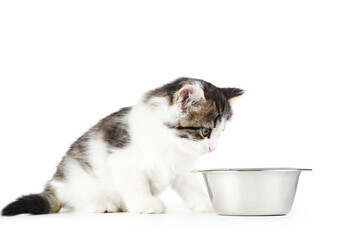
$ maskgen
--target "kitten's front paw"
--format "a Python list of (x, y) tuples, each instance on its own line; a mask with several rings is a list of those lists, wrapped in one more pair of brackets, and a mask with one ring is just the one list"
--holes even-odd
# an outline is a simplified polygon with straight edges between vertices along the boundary
[(200, 199), (193, 202), (189, 204), (189, 207), (192, 211), (204, 213), (213, 212), (213, 208), (211, 203), (209, 199), (205, 198), (207, 199)]
[(166, 209), (166, 208), (163, 202), (160, 200), (154, 197), (149, 199), (139, 201), (134, 203), (134, 202), (129, 205), (131, 206), (128, 206), (128, 211), (132, 213), (147, 214), (155, 214), (164, 213)]

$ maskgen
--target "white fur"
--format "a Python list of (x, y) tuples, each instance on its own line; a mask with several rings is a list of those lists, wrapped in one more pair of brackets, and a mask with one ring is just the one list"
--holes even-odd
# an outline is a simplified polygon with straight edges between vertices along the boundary
[(125, 119), (131, 139), (131, 143), (122, 149), (111, 148), (112, 153), (108, 153), (108, 147), (100, 136), (93, 136), (90, 143), (90, 157), (89, 161), (92, 167), (92, 172), (85, 171), (75, 160), (69, 160), (65, 167), (67, 177), (62, 181), (51, 180), (50, 184), (55, 191), (56, 196), (65, 208), (79, 212), (99, 212), (124, 210), (135, 213), (161, 213), (165, 212), (165, 206), (156, 196), (170, 186), (182, 197), (190, 209), (197, 211), (208, 211), (212, 209), (208, 197), (203, 193), (197, 180), (190, 170), (193, 166), (194, 160), (204, 153), (215, 150), (218, 137), (225, 126), (223, 120), (221, 125), (213, 130), (212, 137), (201, 141), (192, 141), (178, 137), (167, 127), (162, 123), (167, 122), (175, 122), (179, 116), (178, 106), (169, 107), (164, 98), (156, 97), (146, 104), (141, 101), (133, 107), (129, 114)]

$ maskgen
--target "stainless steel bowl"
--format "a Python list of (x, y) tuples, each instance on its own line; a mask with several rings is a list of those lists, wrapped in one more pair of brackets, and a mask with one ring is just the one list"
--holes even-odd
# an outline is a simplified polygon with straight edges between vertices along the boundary
[(279, 168), (239, 168), (237, 169), (223, 169), (201, 170), (196, 170), (192, 171), (202, 173), (204, 178), (213, 207), (217, 214), (222, 215), (255, 215), (259, 216), (272, 215), (284, 215), (288, 213), (292, 207), (297, 187), (299, 176), (302, 171), (311, 171), (311, 169)]

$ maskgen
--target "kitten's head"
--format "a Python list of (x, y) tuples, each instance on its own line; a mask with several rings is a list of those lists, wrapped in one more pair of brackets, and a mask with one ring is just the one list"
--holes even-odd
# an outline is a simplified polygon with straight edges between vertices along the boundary
[(166, 99), (167, 108), (169, 113), (166, 118), (164, 124), (176, 135), (179, 140), (179, 144), (187, 149), (192, 149), (196, 152), (202, 154), (214, 151), (216, 148), (218, 139), (221, 133), (225, 128), (226, 122), (231, 119), (232, 115), (231, 102), (237, 97), (243, 94), (245, 91), (237, 88), (219, 88), (203, 80), (187, 78), (181, 78), (172, 82), (150, 92), (146, 95), (145, 100), (154, 106), (159, 105), (161, 101), (157, 101), (158, 98)]

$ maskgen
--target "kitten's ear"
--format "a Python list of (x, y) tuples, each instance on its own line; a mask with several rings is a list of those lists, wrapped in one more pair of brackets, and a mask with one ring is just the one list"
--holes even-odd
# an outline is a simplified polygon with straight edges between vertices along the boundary
[(240, 96), (244, 94), (245, 90), (244, 90), (237, 88), (221, 88), (222, 91), (226, 98), (231, 101), (232, 100), (235, 98)]
[(205, 99), (203, 89), (197, 85), (185, 84), (182, 88), (175, 93), (176, 104), (177, 103), (183, 112), (184, 111), (186, 110), (190, 107), (196, 102), (200, 101), (201, 99)]

